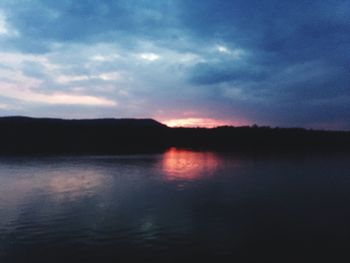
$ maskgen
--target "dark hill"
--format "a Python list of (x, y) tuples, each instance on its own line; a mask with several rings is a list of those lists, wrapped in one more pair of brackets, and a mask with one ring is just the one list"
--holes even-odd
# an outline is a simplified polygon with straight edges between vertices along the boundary
[(99, 119), (71, 120), (40, 118), (16, 117), (4, 117), (0, 119), (0, 153), (6, 154), (7, 153), (111, 153), (156, 150), (164, 148), (163, 143), (158, 140), (159, 134), (163, 134), (163, 130), (168, 129), (166, 126), (152, 119)]
[(14, 117), (2, 117), (0, 121), (0, 154), (69, 153), (92, 153), (101, 154), (130, 153), (163, 151), (170, 147), (180, 147), (209, 150), (224, 151), (246, 151), (250, 152), (283, 151), (350, 151), (350, 132), (320, 131), (301, 129), (289, 129), (262, 127), (220, 127), (212, 129), (196, 128), (170, 128), (152, 119), (102, 119), (80, 120), (69, 120), (42, 118)]
[(135, 127), (166, 127), (165, 125), (156, 121), (152, 119), (113, 119), (109, 118), (103, 119), (86, 119), (78, 120), (74, 119), (70, 120), (59, 119), (47, 118), (36, 118), (17, 116), (11, 117), (0, 117), (0, 125), (29, 125), (27, 124), (34, 125), (59, 125), (84, 126), (88, 125), (95, 126), (102, 126)]

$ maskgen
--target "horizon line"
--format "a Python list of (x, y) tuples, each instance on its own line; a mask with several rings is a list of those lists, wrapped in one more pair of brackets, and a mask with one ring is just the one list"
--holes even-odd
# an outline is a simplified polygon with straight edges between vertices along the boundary
[(21, 115), (8, 115), (4, 116), (0, 116), (0, 119), (11, 118), (35, 119), (40, 120), (50, 120), (73, 121), (86, 121), (109, 120), (149, 120), (154, 121), (165, 126), (169, 128), (197, 129), (212, 129), (228, 127), (231, 128), (258, 128), (281, 129), (300, 129), (312, 131), (336, 132), (350, 132), (350, 130), (333, 129), (311, 128), (304, 127), (298, 126), (278, 126), (260, 125), (255, 123), (250, 125), (238, 125), (227, 124), (210, 127), (196, 126), (170, 126), (161, 121), (157, 120), (156, 118), (148, 117), (136, 118), (138, 117), (119, 117), (121, 118), (113, 117), (109, 117), (77, 118), (53, 117), (37, 117)]

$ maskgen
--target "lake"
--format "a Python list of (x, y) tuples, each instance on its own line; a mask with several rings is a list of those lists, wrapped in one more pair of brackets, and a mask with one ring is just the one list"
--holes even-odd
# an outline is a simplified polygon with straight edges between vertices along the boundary
[(339, 262), (347, 257), (350, 241), (350, 155), (340, 154), (317, 155), (313, 154), (249, 155), (194, 151), (173, 148), (161, 154), (101, 156), (0, 157), (0, 263), (27, 262), (138, 262), (200, 261), (233, 262), (314, 262), (321, 259)]

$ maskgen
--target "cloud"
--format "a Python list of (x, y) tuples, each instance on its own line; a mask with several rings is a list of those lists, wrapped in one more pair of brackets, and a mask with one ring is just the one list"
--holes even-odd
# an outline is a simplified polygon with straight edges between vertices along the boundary
[(11, 87), (1, 86), (0, 88), (1, 96), (16, 99), (20, 101), (32, 103), (36, 103), (56, 105), (71, 105), (94, 106), (99, 106), (112, 107), (117, 106), (117, 102), (104, 98), (81, 94), (73, 94), (60, 92), (56, 92), (47, 94), (37, 92), (27, 89), (19, 89)]
[(7, 35), (9, 30), (8, 31), (8, 27), (6, 22), (6, 18), (2, 12), (0, 12), (0, 35)]
[(0, 110), (4, 110), (12, 108), (10, 106), (6, 104), (1, 104), (0, 102)]
[(110, 107), (113, 106), (117, 106), (116, 102), (108, 99), (97, 97), (85, 95), (78, 95), (61, 93), (45, 94), (37, 94), (33, 93), (35, 94), (28, 94), (29, 96), (24, 100), (28, 101), (33, 102), (38, 102), (50, 104), (73, 105), (99, 106), (106, 106)]
[(0, 8), (0, 39), (3, 38), (8, 39), (12, 39), (19, 36), (19, 35), (18, 31), (13, 28), (8, 22), (8, 18), (2, 10)]
[(160, 59), (160, 56), (154, 53), (142, 53), (141, 55), (140, 53), (140, 58), (144, 60), (150, 61), (152, 61), (150, 62), (155, 61)]
[[(348, 62), (350, 58), (350, 2), (341, 0), (307, 1), (303, 0), (287, 1), (270, 0), (262, 1), (227, 0), (217, 1), (157, 0), (151, 1), (129, 0), (107, 1), (81, 0), (72, 1), (22, 0), (0, 2), (0, 42), (1, 48), (0, 83), (3, 90), (10, 94), (9, 84), (15, 96), (6, 96), (23, 101), (24, 91), (29, 93), (37, 115), (48, 113), (50, 106), (60, 105), (62, 114), (66, 116), (74, 103), (81, 106), (94, 105), (103, 108), (97, 110), (99, 116), (120, 117), (156, 116), (160, 112), (172, 119), (194, 118), (199, 119), (233, 120), (237, 118), (263, 124), (293, 126), (337, 125), (341, 128), (350, 128), (348, 95), (350, 80)], [(182, 113), (192, 111), (196, 114), (184, 117)], [(0, 102), (11, 106), (15, 101)], [(25, 106), (29, 115), (33, 108)]]

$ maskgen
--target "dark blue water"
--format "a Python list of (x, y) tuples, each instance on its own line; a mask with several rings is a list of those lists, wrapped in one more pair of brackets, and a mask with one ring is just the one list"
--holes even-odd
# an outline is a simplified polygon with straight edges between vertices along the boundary
[(165, 153), (156, 155), (60, 157), (24, 157), (0, 158), (0, 263), (25, 262), (119, 262), (167, 262), (171, 261), (262, 262), (316, 262), (320, 260), (332, 260), (338, 262), (348, 262), (350, 241), (350, 157), (343, 155), (313, 156), (298, 155), (278, 156), (244, 156), (172, 149)]

